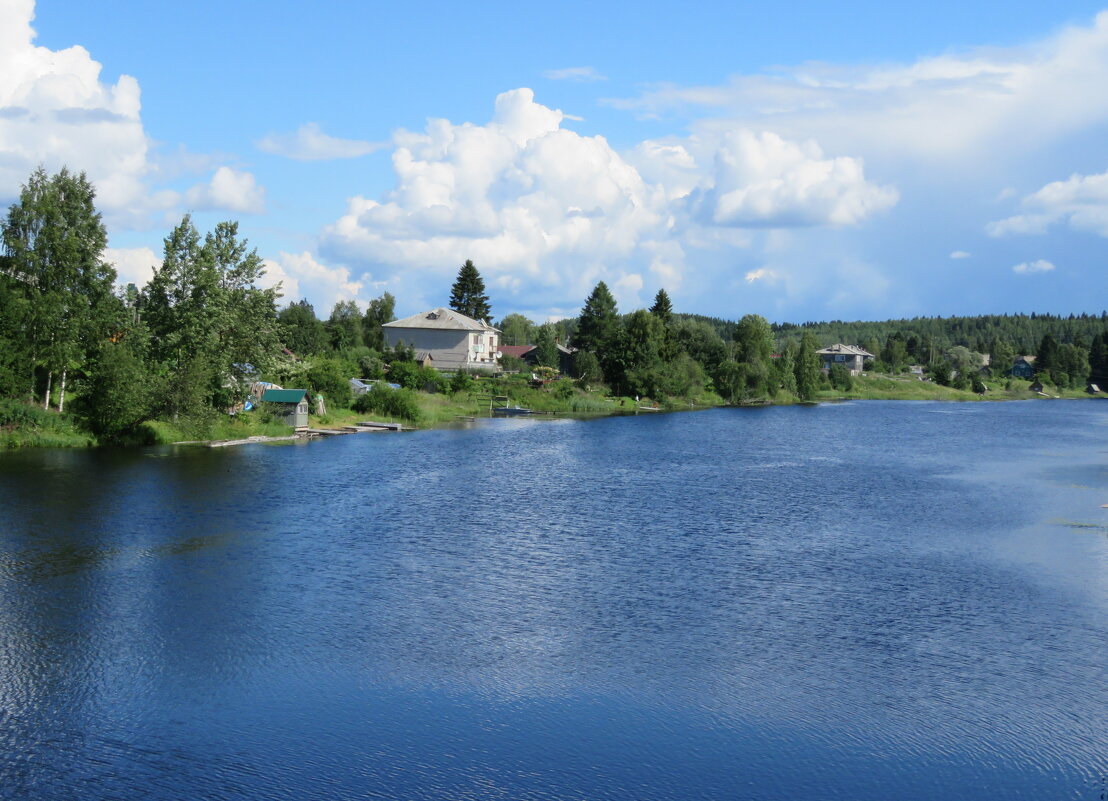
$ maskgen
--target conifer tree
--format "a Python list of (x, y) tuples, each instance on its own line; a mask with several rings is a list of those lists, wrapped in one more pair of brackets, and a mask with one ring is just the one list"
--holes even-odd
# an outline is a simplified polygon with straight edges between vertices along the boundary
[(657, 293), (653, 304), (649, 310), (651, 314), (657, 317), (664, 325), (668, 325), (672, 318), (672, 305), (669, 297), (664, 288), (661, 288)]
[(477, 320), (486, 321), (491, 318), (491, 309), (483, 280), (472, 261), (467, 259), (462, 266), (452, 287), (449, 304), (452, 309)]
[(594, 288), (581, 312), (574, 341), (577, 348), (595, 353), (603, 363), (603, 354), (617, 338), (620, 324), (616, 302), (605, 282), (601, 280)]
[(818, 342), (811, 333), (805, 332), (802, 338), (799, 351), (796, 356), (795, 368), (797, 395), (801, 400), (809, 401), (814, 399), (819, 386), (820, 370), (819, 359), (816, 353), (819, 348)]

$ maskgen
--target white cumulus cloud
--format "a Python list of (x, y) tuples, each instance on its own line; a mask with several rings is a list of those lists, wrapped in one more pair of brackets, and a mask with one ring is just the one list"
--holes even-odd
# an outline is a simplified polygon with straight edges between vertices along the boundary
[(255, 177), (250, 173), (223, 166), (217, 169), (209, 182), (197, 185), (188, 190), (185, 196), (186, 201), (195, 209), (229, 211), (238, 213), (259, 214), (265, 212), (265, 188), (257, 184)]
[(788, 141), (773, 132), (755, 133), (747, 129), (725, 133), (716, 151), (713, 170), (707, 182), (691, 196), (695, 214), (701, 221), (726, 226), (751, 227), (779, 227), (857, 224), (873, 214), (890, 208), (899, 200), (896, 190), (866, 181), (861, 160), (849, 157), (825, 158), (815, 142), (797, 143)]
[(656, 285), (676, 289), (684, 279), (692, 249), (748, 248), (751, 237), (741, 229), (854, 226), (897, 203), (897, 190), (868, 181), (859, 158), (826, 156), (815, 142), (796, 143), (770, 132), (731, 131), (721, 136), (647, 141), (621, 155), (601, 136), (584, 136), (562, 127), (563, 113), (536, 102), (532, 90), (523, 88), (498, 95), (492, 120), (483, 125), (431, 119), (423, 132), (400, 131), (394, 135), (395, 188), (382, 198), (350, 197), (345, 214), (321, 233), (321, 253), (335, 261), (369, 267), (400, 282), (414, 297), (428, 289), (427, 276), (444, 283), (466, 257), (474, 260), (489, 284), (508, 292), (553, 293), (553, 303), (584, 297), (599, 278), (621, 287), (629, 301), (644, 289), (645, 275)]
[(304, 161), (356, 158), (373, 152), (387, 146), (387, 143), (374, 142), (334, 137), (324, 133), (318, 123), (310, 122), (299, 127), (296, 132), (289, 134), (270, 133), (256, 143), (257, 148), (264, 152)]
[(161, 264), (162, 258), (149, 247), (121, 248), (108, 248), (104, 250), (103, 259), (114, 266), (117, 272), (117, 284), (124, 286), (129, 283), (133, 283), (140, 288), (149, 282), (153, 275), (155, 268)]
[(123, 74), (113, 86), (100, 80), (101, 65), (80, 45), (56, 51), (34, 45), (35, 33), (31, 25), (34, 15), (34, 0), (0, 0), (0, 202), (13, 200), (33, 169), (42, 164), (52, 172), (65, 165), (74, 171), (85, 171), (98, 190), (97, 203), (111, 222), (135, 223), (150, 206), (163, 207), (177, 199), (171, 194), (152, 195), (145, 181), (150, 168), (147, 139), (140, 116), (141, 103), (138, 81)]
[(264, 259), (266, 274), (259, 283), (262, 287), (270, 287), (280, 281), (282, 285), (282, 294), (287, 299), (305, 298), (312, 303), (318, 316), (326, 318), (336, 302), (353, 300), (364, 308), (367, 302), (361, 295), (364, 285), (363, 281), (355, 279), (347, 267), (329, 267), (321, 263), (310, 252), (298, 253), (280, 252), (276, 260)]
[(425, 133), (397, 132), (392, 160), (397, 187), (382, 200), (351, 197), (346, 214), (323, 232), (324, 251), (342, 261), (386, 266), (409, 277), (415, 272), (432, 272), (442, 278), (452, 274), (464, 258), (472, 258), (487, 279), (504, 286), (502, 276), (527, 276), (532, 285), (570, 286), (572, 294), (583, 297), (611, 262), (649, 261), (651, 255), (641, 248), (664, 232), (664, 195), (659, 188), (650, 186), (602, 137), (587, 137), (561, 128), (563, 113), (536, 103), (531, 89), (518, 89), (497, 96), (494, 117), (487, 125), (455, 124), (439, 119), (429, 121)]
[(1055, 270), (1055, 265), (1048, 261), (1039, 259), (1033, 262), (1027, 262), (1018, 264), (1012, 267), (1013, 272), (1020, 274), (1026, 274), (1046, 272)]
[(1025, 213), (990, 223), (986, 230), (991, 236), (1003, 236), (1009, 234), (1042, 234), (1053, 224), (1067, 221), (1071, 228), (1090, 232), (1103, 236), (1108, 236), (1108, 171), (1092, 175), (1075, 174), (1066, 180), (1052, 182), (1020, 201)]
[(969, 259), (971, 255), (968, 251), (956, 250), (951, 252), (949, 258), (955, 260)]

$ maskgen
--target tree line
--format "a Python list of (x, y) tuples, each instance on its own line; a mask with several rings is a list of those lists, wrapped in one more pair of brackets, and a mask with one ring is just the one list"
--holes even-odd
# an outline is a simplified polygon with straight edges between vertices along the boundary
[[(108, 237), (87, 176), (63, 169), (52, 176), (40, 168), (32, 174), (0, 224), (0, 398), (19, 399), (63, 412), (74, 396), (73, 412), (102, 440), (112, 440), (150, 419), (203, 420), (235, 408), (249, 382), (260, 374), (283, 385), (310, 388), (340, 406), (350, 403), (350, 377), (384, 378), (417, 387), (442, 380), (419, 368), (407, 348), (387, 348), (382, 326), (395, 319), (396, 298), (386, 292), (362, 308), (352, 301), (339, 301), (324, 320), (305, 299), (278, 308), (279, 288), (262, 288), (263, 263), (231, 220), (201, 233), (188, 215), (164, 238), (162, 259), (148, 284), (117, 289), (115, 269), (103, 259)], [(651, 397), (695, 397), (713, 391), (729, 401), (773, 400), (781, 393), (807, 400), (829, 382), (844, 388), (851, 379), (838, 370), (825, 377), (814, 352), (836, 341), (860, 345), (876, 356), (875, 372), (899, 372), (914, 364), (924, 364), (936, 382), (965, 384), (982, 375), (1004, 376), (1018, 355), (1035, 355), (1037, 375), (1059, 386), (1078, 386), (1089, 379), (1108, 386), (1108, 314), (1061, 317), (1036, 314), (856, 322), (773, 324), (753, 313), (736, 322), (675, 312), (664, 288), (651, 307), (621, 314), (607, 285), (599, 282), (576, 318), (538, 324), (517, 313), (496, 321), (504, 345), (534, 345), (538, 364), (556, 368), (565, 362), (559, 344), (573, 349), (571, 372), (582, 386), (605, 387), (617, 394)], [(492, 321), (492, 307), (476, 265), (466, 259), (450, 292), (450, 307), (477, 319)], [(503, 367), (527, 369), (507, 356)]]

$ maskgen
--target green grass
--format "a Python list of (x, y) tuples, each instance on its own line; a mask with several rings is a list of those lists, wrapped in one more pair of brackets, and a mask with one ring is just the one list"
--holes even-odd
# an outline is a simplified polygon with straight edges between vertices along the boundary
[[(970, 391), (941, 386), (930, 381), (920, 381), (916, 376), (907, 374), (895, 375), (870, 374), (854, 377), (854, 386), (850, 391), (824, 390), (817, 394), (816, 400), (856, 399), (911, 400), (966, 401), (985, 401), (1035, 399), (1043, 397), (1029, 390), (1031, 382), (1019, 379), (984, 379), (988, 390), (983, 396)], [(1066, 398), (1086, 398), (1091, 397), (1081, 390), (1059, 390), (1048, 386), (1045, 391), (1048, 395)]]
[(79, 429), (71, 416), (15, 400), (0, 400), (0, 450), (28, 447), (86, 447), (96, 443), (91, 435)]
[(161, 420), (150, 421), (141, 425), (135, 435), (126, 444), (172, 444), (178, 442), (191, 441), (245, 439), (254, 436), (287, 436), (293, 433), (292, 427), (256, 412), (246, 412), (233, 416), (219, 415), (196, 420), (180, 420), (176, 422)]

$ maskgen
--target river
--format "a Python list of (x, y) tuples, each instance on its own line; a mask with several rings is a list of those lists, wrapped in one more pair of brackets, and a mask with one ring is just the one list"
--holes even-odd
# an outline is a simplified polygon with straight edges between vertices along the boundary
[(339, 437), (303, 445), (86, 451), (31, 450), (0, 455), (0, 799), (633, 799), (637, 801), (704, 799), (1104, 799), (1108, 785), (1108, 508), (1108, 404), (1090, 400), (993, 403), (864, 402), (571, 420), (483, 420), (459, 429)]

